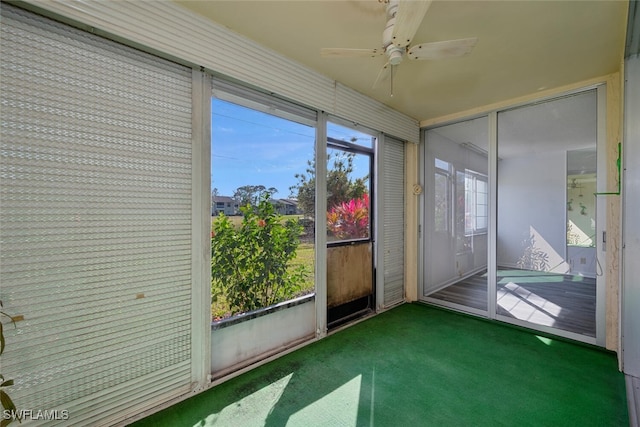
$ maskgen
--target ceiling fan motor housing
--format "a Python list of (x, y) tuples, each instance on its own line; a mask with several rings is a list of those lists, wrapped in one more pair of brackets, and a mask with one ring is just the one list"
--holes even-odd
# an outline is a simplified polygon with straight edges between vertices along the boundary
[(390, 44), (385, 50), (386, 53), (389, 59), (389, 63), (392, 65), (398, 65), (402, 60), (405, 49), (401, 48), (399, 48), (393, 44)]

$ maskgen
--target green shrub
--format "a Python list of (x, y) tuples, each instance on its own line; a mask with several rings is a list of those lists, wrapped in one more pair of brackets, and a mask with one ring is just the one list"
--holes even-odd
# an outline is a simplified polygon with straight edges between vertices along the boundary
[(337, 238), (343, 240), (347, 239), (366, 238), (369, 236), (369, 197), (366, 192), (362, 197), (337, 204), (330, 209), (327, 213), (327, 227), (331, 234)]
[(220, 215), (214, 223), (211, 242), (212, 302), (223, 296), (230, 308), (232, 315), (265, 307), (294, 297), (303, 288), (306, 272), (304, 266), (291, 266), (291, 262), (295, 259), (302, 228), (294, 218), (283, 222), (282, 216), (276, 213), (273, 205), (268, 200), (268, 193), (260, 201), (257, 207), (247, 206), (241, 208), (244, 217), (239, 228), (235, 228), (227, 216)]

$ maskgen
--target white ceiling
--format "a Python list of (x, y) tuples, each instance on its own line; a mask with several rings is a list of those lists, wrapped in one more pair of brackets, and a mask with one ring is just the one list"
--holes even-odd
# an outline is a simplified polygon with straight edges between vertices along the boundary
[(174, 0), (183, 6), (292, 59), (418, 120), (426, 120), (597, 77), (619, 71), (623, 55), (628, 1), (434, 1), (411, 44), (472, 37), (478, 37), (479, 41), (470, 55), (460, 58), (432, 61), (410, 61), (406, 59), (397, 67), (393, 97), (389, 97), (389, 82), (374, 90), (372, 86), (387, 57), (365, 58), (324, 58), (319, 55), (322, 47), (379, 48), (386, 19), (384, 4), (376, 0), (317, 1), (313, 0), (283, 1), (208, 1)]

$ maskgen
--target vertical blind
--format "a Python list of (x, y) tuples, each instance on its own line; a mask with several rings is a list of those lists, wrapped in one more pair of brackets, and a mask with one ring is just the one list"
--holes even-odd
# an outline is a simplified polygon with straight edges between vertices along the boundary
[(5, 326), (6, 346), (1, 363), (2, 374), (16, 383), (7, 390), (20, 410), (69, 410), (65, 425), (97, 425), (114, 423), (157, 402), (189, 391), (191, 376), (191, 196), (192, 118), (191, 69), (163, 60), (2, 3), (0, 92), (2, 112), (0, 162), (0, 294), (5, 310), (17, 319), (16, 327)]
[(385, 137), (383, 149), (385, 162), (384, 181), (383, 229), (384, 247), (384, 307), (404, 301), (404, 206), (404, 165), (405, 161), (404, 152), (404, 143), (390, 137)]

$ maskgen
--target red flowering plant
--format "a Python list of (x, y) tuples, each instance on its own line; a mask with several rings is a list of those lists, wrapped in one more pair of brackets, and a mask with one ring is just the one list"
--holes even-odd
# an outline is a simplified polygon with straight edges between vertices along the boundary
[(327, 227), (331, 234), (338, 239), (343, 240), (369, 237), (369, 205), (370, 203), (369, 196), (366, 192), (361, 198), (355, 198), (345, 202), (340, 203), (332, 207), (327, 213)]

